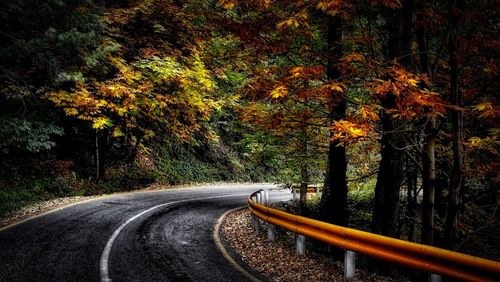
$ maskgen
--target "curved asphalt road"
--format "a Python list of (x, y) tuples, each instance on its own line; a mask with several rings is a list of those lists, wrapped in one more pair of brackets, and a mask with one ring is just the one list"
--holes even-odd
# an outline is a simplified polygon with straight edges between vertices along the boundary
[(213, 239), (213, 228), (219, 217), (227, 210), (244, 205), (249, 194), (261, 188), (273, 188), (273, 185), (235, 185), (204, 188), (195, 188), (125, 194), (102, 198), (68, 207), (0, 231), (0, 281), (196, 281), (246, 281), (245, 276), (233, 268), (220, 253)]

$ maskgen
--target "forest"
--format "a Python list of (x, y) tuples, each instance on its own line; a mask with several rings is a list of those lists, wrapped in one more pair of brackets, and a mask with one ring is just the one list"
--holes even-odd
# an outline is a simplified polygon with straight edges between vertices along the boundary
[[(499, 89), (500, 6), (497, 0), (365, 0), (217, 0), (13, 0), (0, 3), (0, 216), (31, 203), (65, 196), (101, 194), (132, 190), (153, 183), (174, 184), (220, 182), (254, 182), (297, 183), (301, 186), (300, 212), (342, 226), (353, 226), (379, 234), (496, 259), (500, 258), (499, 185), (500, 120)], [(306, 200), (307, 185), (322, 182), (322, 199)]]

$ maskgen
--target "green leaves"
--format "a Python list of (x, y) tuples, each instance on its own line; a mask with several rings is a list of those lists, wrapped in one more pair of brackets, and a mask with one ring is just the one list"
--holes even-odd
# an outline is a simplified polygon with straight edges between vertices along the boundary
[(32, 153), (36, 153), (49, 150), (55, 146), (55, 142), (50, 138), (53, 136), (62, 136), (64, 132), (62, 128), (54, 125), (41, 122), (31, 122), (27, 120), (13, 117), (6, 117), (1, 120), (0, 127), (0, 151), (4, 153), (8, 153), (13, 150), (19, 150)]

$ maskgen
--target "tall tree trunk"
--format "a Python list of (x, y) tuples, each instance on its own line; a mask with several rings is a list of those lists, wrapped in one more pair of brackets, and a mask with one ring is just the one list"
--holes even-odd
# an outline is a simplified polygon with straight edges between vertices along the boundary
[[(423, 244), (434, 245), (434, 208), (435, 198), (436, 176), (435, 148), (436, 130), (436, 117), (431, 113), (428, 120), (425, 125), (424, 132), (425, 138), (422, 150), (422, 161), (423, 165), (422, 182), (423, 189), (422, 212), (421, 241)], [(431, 72), (429, 66), (428, 45), (428, 41), (425, 27), (423, 22), (424, 18), (423, 19), (424, 8), (422, 3), (418, 4), (417, 25), (416, 34), (420, 60), (420, 72), (428, 75), (428, 76), (432, 81)]]
[[(451, 246), (455, 240), (456, 234), (458, 216), (458, 212), (460, 201), (460, 192), (462, 183), (463, 159), (463, 150), (462, 146), (463, 130), (463, 115), (461, 111), (455, 108), (451, 110), (449, 114), (452, 125), (453, 162), (450, 180), (448, 199), (448, 207), (445, 226), (444, 237), (444, 241)], [(458, 37), (458, 25), (461, 14), (464, 10), (465, 6), (464, 0), (449, 0), (449, 26), (450, 30), (449, 39), (450, 57), (449, 61), (450, 69), (450, 87), (449, 98), (451, 106), (462, 107), (462, 97), (460, 92), (459, 79), (459, 70), (458, 55), (460, 49)]]
[[(381, 160), (375, 190), (375, 202), (372, 221), (372, 232), (383, 235), (393, 237), (397, 234), (397, 230), (399, 214), (400, 196), (400, 187), (402, 182), (404, 161), (402, 149), (404, 143), (402, 134), (398, 132), (400, 123), (391, 118), (386, 112), (381, 114), (382, 129), (383, 133), (381, 141)], [(382, 107), (387, 110), (395, 107), (395, 97), (391, 95), (382, 100)]]
[[(347, 220), (347, 185), (346, 176), (347, 164), (345, 146), (336, 141), (329, 141), (328, 166), (325, 179), (325, 183), (321, 201), (321, 215), (323, 220), (342, 226), (346, 226)], [(342, 53), (341, 42), (342, 38), (341, 21), (338, 17), (328, 17), (328, 32), (327, 36), (328, 52), (328, 58), (327, 75), (329, 80), (334, 80), (340, 78), (340, 72), (336, 64)], [(346, 110), (346, 103), (344, 97), (335, 99), (335, 104), (331, 110), (330, 115), (331, 122), (345, 118)]]
[(95, 133), (95, 158), (94, 156), (95, 164), (95, 170), (96, 174), (95, 176), (97, 180), (99, 180), (101, 176), (100, 173), (100, 161), (101, 163), (100, 157), (99, 132), (96, 128)]
[[(404, 160), (402, 148), (404, 147), (404, 136), (400, 131), (403, 129), (401, 123), (391, 117), (386, 111), (396, 107), (396, 99), (395, 95), (386, 95), (380, 99), (383, 110), (380, 116), (382, 128), (381, 151), (381, 158), (375, 191), (375, 200), (372, 218), (372, 232), (392, 237), (395, 237), (398, 233), (397, 229), (398, 225), (400, 198), (400, 189), (402, 181)], [(395, 11), (395, 15), (389, 15), (387, 18), (387, 30), (390, 39), (387, 43), (388, 57), (389, 60), (401, 58), (399, 63), (408, 68), (411, 62), (410, 54), (410, 47), (412, 23), (413, 9), (411, 1), (404, 1), (402, 9)]]

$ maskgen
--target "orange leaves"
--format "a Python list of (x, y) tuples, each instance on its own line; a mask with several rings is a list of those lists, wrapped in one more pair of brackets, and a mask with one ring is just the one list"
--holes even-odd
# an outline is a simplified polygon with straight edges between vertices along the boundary
[(330, 110), (336, 103), (343, 99), (346, 86), (345, 84), (338, 82), (331, 82), (320, 86), (319, 91), (326, 100), (327, 103)]
[(402, 7), (402, 5), (401, 0), (371, 0), (370, 3), (373, 6), (381, 6), (386, 7), (390, 9), (397, 9)]
[(358, 62), (362, 62), (366, 60), (365, 56), (363, 54), (359, 53), (352, 53), (345, 55), (341, 60), (346, 63)]
[(323, 66), (297, 66), (295, 67), (291, 67), (287, 79), (301, 78), (302, 79), (315, 79), (325, 72), (325, 67)]
[(286, 28), (297, 28), (300, 26), (309, 27), (308, 20), (308, 15), (307, 11), (303, 10), (302, 11), (298, 13), (291, 17), (287, 18), (287, 19), (276, 24), (276, 28), (279, 30), (282, 30)]
[(377, 106), (373, 105), (367, 105), (365, 106), (361, 106), (359, 110), (359, 115), (363, 121), (372, 122), (378, 121), (379, 120), (379, 116), (377, 112)]
[(375, 81), (367, 86), (371, 88), (374, 93), (382, 96), (390, 94), (398, 96), (403, 93), (407, 93), (417, 88), (417, 84), (421, 81), (420, 77), (416, 75), (411, 73), (400, 67), (396, 66), (390, 68), (382, 74), (385, 77), (389, 77), (389, 79), (383, 80), (379, 79), (375, 79)]
[(344, 145), (347, 143), (355, 143), (362, 139), (367, 139), (370, 130), (366, 124), (356, 123), (352, 121), (344, 120), (339, 120), (332, 124), (331, 128), (333, 135), (331, 136), (332, 140), (336, 140), (339, 141), (339, 145)]
[(232, 9), (237, 5), (238, 1), (239, 0), (219, 0), (217, 4), (225, 9)]
[(394, 118), (399, 119), (411, 119), (425, 115), (438, 115), (443, 116), (447, 107), (445, 102), (435, 93), (428, 90), (423, 87), (429, 84), (425, 75), (417, 75), (410, 72), (399, 66), (394, 66), (382, 72), (381, 76), (385, 79), (375, 79), (365, 86), (378, 98), (383, 99), (387, 96), (391, 96), (395, 97), (395, 104), (393, 108), (385, 110), (389, 114)]
[(340, 15), (342, 18), (346, 18), (350, 17), (348, 11), (353, 8), (352, 4), (348, 1), (336, 0), (332, 0), (328, 1), (320, 1), (316, 6), (317, 9), (322, 11), (332, 16)]
[(321, 89), (330, 93), (333, 92), (339, 93), (343, 93), (346, 88), (346, 87), (343, 83), (337, 82), (330, 82), (332, 83), (328, 83), (322, 86)]

